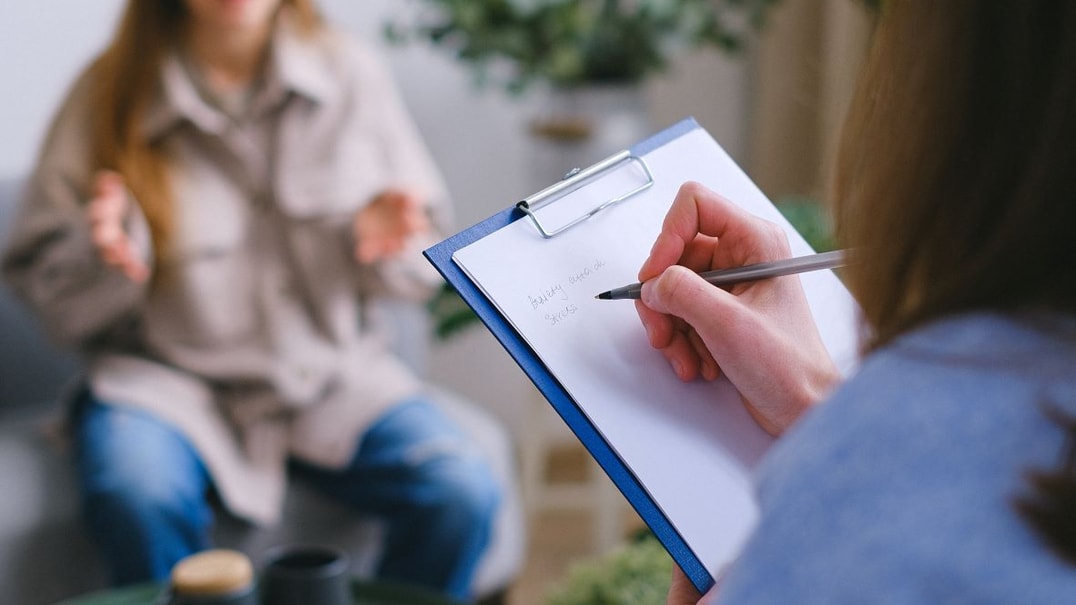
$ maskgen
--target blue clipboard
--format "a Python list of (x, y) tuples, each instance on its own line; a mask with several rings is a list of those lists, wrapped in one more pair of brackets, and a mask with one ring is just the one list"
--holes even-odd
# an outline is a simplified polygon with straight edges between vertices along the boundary
[[(424, 255), (456, 290), (544, 396), (652, 531), (699, 591), (705, 593), (714, 585), (715, 580), (633, 474), (601, 435), (572, 398), (536, 355), (532, 349), (485, 295), (453, 261), (453, 254), (458, 250), (521, 219), (534, 218), (528, 211), (527, 202), (521, 202), (425, 250)], [(687, 118), (631, 147), (626, 157), (642, 156), (698, 128), (698, 123), (692, 118)], [(570, 176), (554, 187), (570, 184), (573, 178), (587, 178), (590, 168)]]

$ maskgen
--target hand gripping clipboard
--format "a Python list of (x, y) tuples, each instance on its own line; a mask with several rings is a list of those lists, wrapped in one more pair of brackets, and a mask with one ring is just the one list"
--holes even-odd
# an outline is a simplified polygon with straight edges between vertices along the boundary
[[(699, 591), (710, 590), (720, 572), (705, 548), (699, 549), (699, 529), (682, 523), (683, 518), (654, 490), (653, 473), (648, 475), (623, 454), (622, 441), (612, 443), (607, 425), (597, 426), (593, 415), (572, 394), (549, 363), (544, 362), (523, 333), (460, 264), (459, 254), (478, 241), (503, 235), (503, 231), (530, 228), (532, 249), (539, 253), (545, 240), (552, 247), (566, 240), (583, 237), (601, 223), (615, 219), (616, 214), (634, 210), (629, 205), (646, 203), (656, 197), (671, 199), (669, 179), (683, 176), (658, 160), (662, 152), (676, 147), (688, 138), (705, 136), (711, 146), (718, 147), (693, 119), (689, 118), (591, 167), (569, 173), (565, 179), (424, 251), (426, 256), (468, 304), (545, 397), (649, 527)], [(726, 167), (715, 184), (732, 177), (754, 189), (747, 194), (762, 200), (773, 221), (785, 220), (721, 150)], [(618, 189), (594, 199), (573, 193), (603, 180), (618, 182)], [(548, 223), (542, 208), (555, 207), (560, 199), (571, 206), (555, 214), (559, 219)], [(633, 173), (634, 177), (625, 187), (609, 175), (617, 171)], [(789, 225), (794, 250), (809, 248)], [(839, 341), (847, 340), (854, 355), (854, 326), (838, 337)], [(525, 258), (506, 257), (503, 262), (527, 263)], [(630, 309), (630, 302), (604, 302), (623, 306), (619, 310)], [(691, 168), (699, 173), (709, 171), (709, 164)], [(744, 196), (740, 191), (729, 191), (726, 197)], [(627, 283), (634, 273), (617, 278)], [(647, 222), (656, 222), (655, 229), (660, 228), (660, 217)], [(836, 311), (854, 317), (847, 308)], [(633, 329), (643, 332), (636, 318)], [(714, 514), (722, 514), (719, 503)], [(698, 506), (715, 506), (708, 502)], [(591, 296), (601, 290), (594, 288)]]

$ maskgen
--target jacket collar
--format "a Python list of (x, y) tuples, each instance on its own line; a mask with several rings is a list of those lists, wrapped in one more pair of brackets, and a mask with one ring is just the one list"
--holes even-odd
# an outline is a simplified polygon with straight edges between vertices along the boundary
[[(299, 32), (288, 12), (282, 12), (279, 16), (272, 37), (263, 81), (255, 95), (251, 109), (257, 113), (277, 107), (294, 95), (305, 98), (316, 104), (324, 103), (335, 93), (336, 81), (325, 58), (320, 37), (316, 34), (312, 36)], [(177, 47), (166, 55), (161, 65), (159, 89), (143, 120), (143, 131), (148, 139), (153, 140), (162, 136), (182, 121), (188, 121), (203, 131), (218, 134), (223, 133), (230, 121), (226, 115), (203, 98), (184, 64), (180, 51)]]

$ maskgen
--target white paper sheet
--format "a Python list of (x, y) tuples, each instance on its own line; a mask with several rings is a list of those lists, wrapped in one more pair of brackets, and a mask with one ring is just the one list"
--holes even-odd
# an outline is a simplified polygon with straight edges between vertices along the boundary
[[(787, 227), (795, 256), (812, 252), (807, 244), (705, 130), (700, 127), (643, 156), (656, 181), (649, 190), (592, 217), (584, 223), (546, 241), (528, 219), (519, 220), (457, 251), (453, 258), (529, 344), (634, 475), (714, 578), (735, 557), (757, 519), (751, 472), (772, 440), (746, 414), (733, 387), (725, 381), (681, 383), (661, 355), (650, 347), (631, 301), (596, 301), (595, 294), (635, 281), (677, 190), (684, 181), (699, 181), (756, 214)], [(801, 275), (826, 345), (842, 367), (850, 368), (855, 358), (855, 304), (831, 271)], [(645, 180), (641, 168), (628, 163), (604, 177), (538, 210), (541, 220), (557, 226)]]

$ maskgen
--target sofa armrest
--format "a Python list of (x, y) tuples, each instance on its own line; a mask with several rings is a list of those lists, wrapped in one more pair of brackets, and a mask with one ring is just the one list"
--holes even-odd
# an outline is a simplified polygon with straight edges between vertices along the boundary
[[(78, 364), (74, 355), (60, 350), (50, 343), (38, 321), (0, 279), (0, 353), (0, 414), (6, 414), (17, 408), (39, 409), (43, 406), (53, 406), (78, 373)], [(0, 180), (0, 251), (5, 250), (9, 230), (17, 208), (21, 180)]]

